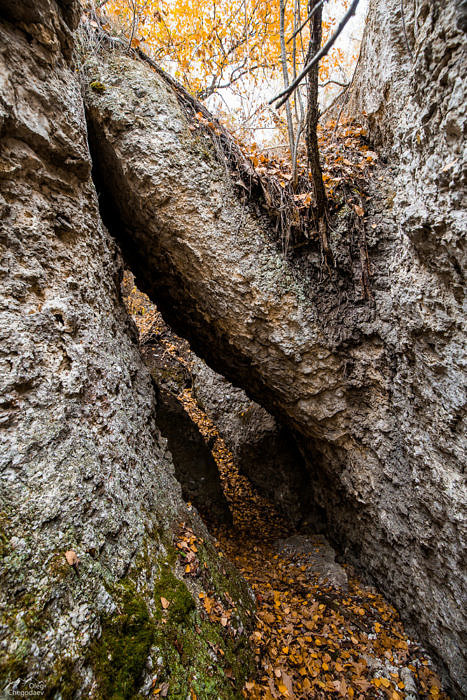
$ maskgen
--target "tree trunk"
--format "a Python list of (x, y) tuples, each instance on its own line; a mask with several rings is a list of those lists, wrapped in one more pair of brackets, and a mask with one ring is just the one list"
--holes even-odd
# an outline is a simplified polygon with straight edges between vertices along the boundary
[[(319, 153), (317, 133), (317, 128), (319, 115), (318, 104), (318, 88), (319, 64), (316, 64), (309, 73), (307, 77), (308, 94), (307, 99), (306, 130), (306, 141), (308, 162), (315, 194), (318, 226), (324, 254), (327, 256), (329, 252), (327, 241), (325, 220), (327, 205), (327, 201), (323, 181)], [(322, 33), (322, 6), (320, 6), (310, 21), (310, 39), (305, 63), (308, 63), (321, 47)], [(308, 13), (310, 14), (318, 0), (308, 0)]]
[[(285, 42), (285, 30), (284, 26), (285, 16), (285, 10), (286, 0), (280, 0), (280, 33), (281, 55), (281, 60), (283, 76), (284, 86), (286, 89), (289, 85), (289, 80), (287, 64), (287, 58)], [(294, 141), (294, 130), (293, 126), (291, 105), (289, 100), (286, 104), (286, 112), (288, 135), (290, 154), (292, 162), (293, 162), (295, 150)]]

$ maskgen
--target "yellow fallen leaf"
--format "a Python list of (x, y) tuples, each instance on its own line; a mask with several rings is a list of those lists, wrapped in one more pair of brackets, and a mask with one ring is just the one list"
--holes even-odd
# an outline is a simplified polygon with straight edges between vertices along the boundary
[(168, 608), (170, 604), (170, 600), (169, 602), (165, 597), (161, 597), (160, 600), (161, 600), (161, 604), (164, 610)]
[(211, 613), (213, 605), (213, 600), (207, 597), (205, 597), (203, 602), (205, 610), (209, 614)]

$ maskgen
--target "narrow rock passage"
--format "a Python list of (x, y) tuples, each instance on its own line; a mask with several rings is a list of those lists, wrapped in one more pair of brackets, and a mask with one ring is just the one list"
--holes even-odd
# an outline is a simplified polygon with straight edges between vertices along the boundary
[[(234, 562), (254, 591), (257, 605), (255, 630), (252, 635), (256, 661), (256, 674), (244, 685), (243, 697), (258, 700), (285, 698), (326, 700), (330, 698), (413, 700), (424, 698), (448, 699), (427, 655), (406, 633), (396, 610), (374, 589), (361, 583), (352, 568), (335, 562), (335, 553), (323, 535), (294, 532), (272, 503), (258, 493), (249, 480), (239, 473), (233, 458), (217, 428), (197, 402), (188, 387), (178, 396), (179, 400), (211, 449), (219, 470), (222, 486), (233, 517), (233, 525), (229, 527), (210, 522), (209, 513), (203, 514), (216, 538), (216, 547)], [(135, 288), (127, 299), (127, 304), (141, 334), (148, 333), (152, 325), (158, 323), (158, 313), (147, 297)], [(176, 345), (168, 343), (165, 349), (183, 364), (186, 360)]]
[(216, 427), (198, 405), (192, 395), (191, 391), (187, 388), (180, 397), (183, 406), (192, 419), (198, 426), (203, 437), (212, 444), (212, 452), (219, 469), (221, 480), (225, 495), (232, 511), (234, 531), (239, 540), (245, 537), (253, 538), (260, 534), (263, 540), (270, 542), (284, 536), (288, 533), (287, 525), (272, 503), (258, 493), (247, 478), (239, 473), (235, 466), (232, 455), (227, 448)]
[(334, 560), (335, 554), (323, 536), (317, 535), (283, 537), (287, 532), (287, 526), (272, 504), (258, 494), (248, 480), (240, 474), (216, 429), (187, 390), (180, 398), (185, 408), (207, 439), (215, 439), (212, 451), (220, 471), (222, 484), (233, 515), (233, 528), (218, 528), (217, 535), (221, 548), (236, 565), (252, 587), (257, 601), (256, 629), (253, 634), (257, 665), (257, 678), (247, 682), (243, 697), (256, 699), (287, 698), (367, 698), (414, 699), (419, 697), (448, 698), (441, 690), (441, 684), (420, 647), (407, 637), (396, 610), (373, 589), (362, 585), (349, 569), (349, 577)]

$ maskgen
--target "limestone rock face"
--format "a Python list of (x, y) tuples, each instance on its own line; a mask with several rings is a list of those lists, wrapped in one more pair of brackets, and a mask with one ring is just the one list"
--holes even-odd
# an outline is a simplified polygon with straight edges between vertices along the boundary
[(158, 402), (157, 425), (163, 435), (167, 438), (175, 469), (177, 479), (181, 485), (183, 494), (186, 500), (192, 502), (206, 519), (221, 523), (232, 524), (232, 517), (227, 501), (223, 492), (218, 468), (213, 456), (198, 429), (176, 397), (163, 390), (158, 392)]
[[(78, 2), (3, 3), (0, 24), (0, 139), (0, 267), (1, 407), (0, 458), (1, 482), (0, 687), (47, 696), (113, 697), (149, 691), (158, 677), (190, 692), (181, 665), (177, 679), (168, 678), (167, 654), (173, 656), (168, 630), (175, 625), (182, 636), (200, 625), (193, 667), (198, 669), (199, 697), (203, 697), (203, 670), (212, 663), (195, 606), (196, 590), (205, 584), (217, 590), (210, 577), (217, 560), (201, 522), (185, 507), (165, 442), (155, 426), (155, 400), (151, 380), (138, 352), (135, 329), (120, 298), (121, 261), (116, 245), (100, 221), (89, 156), (80, 85), (67, 60)], [(206, 551), (205, 582), (182, 582), (172, 538), (181, 521), (191, 525)], [(160, 595), (172, 602), (162, 636)], [(234, 646), (248, 666), (242, 633), (237, 635)], [(218, 688), (228, 685), (220, 665), (214, 676)], [(252, 605), (246, 588), (238, 610)], [(218, 639), (228, 656), (228, 635)], [(170, 673), (178, 668), (173, 660)]]
[[(372, 139), (382, 147), (392, 163), (397, 163), (397, 178), (390, 196), (398, 224), (413, 249), (420, 266), (436, 280), (445, 294), (453, 296), (456, 303), (461, 304), (464, 291), (466, 210), (467, 198), (465, 194), (466, 108), (465, 68), (467, 64), (467, 3), (453, 0), (442, 4), (425, 0), (403, 2), (404, 16), (401, 15), (401, 3), (396, 0), (375, 1), (371, 3), (361, 57), (351, 92), (351, 110), (365, 113)], [(403, 18), (405, 22), (407, 41), (403, 29)]]
[[(423, 635), (439, 650), (455, 680), (454, 691), (463, 696), (467, 690), (465, 650), (455, 609), (465, 609), (466, 571), (459, 554), (465, 549), (465, 483), (462, 476), (466, 448), (465, 439), (465, 296), (467, 201), (465, 184), (467, 104), (465, 92), (467, 9), (465, 2), (432, 3), (427, 0), (404, 2), (407, 42), (402, 27), (401, 4), (398, 0), (373, 1), (370, 6), (361, 58), (352, 89), (350, 108), (355, 113), (366, 113), (370, 136), (392, 164), (393, 181), (385, 186), (387, 214), (394, 223), (395, 238), (387, 258), (391, 285), (392, 323), (398, 335), (392, 392), (393, 410), (397, 410), (401, 444), (405, 443), (415, 499), (422, 505), (419, 514), (408, 516), (412, 524), (412, 540), (419, 538), (418, 555), (410, 560), (422, 606), (439, 612), (436, 621), (418, 621)], [(379, 316), (386, 321), (389, 309), (385, 303)], [(429, 591), (419, 582), (424, 574), (429, 581)], [(407, 601), (408, 590), (400, 594)]]
[[(207, 362), (302, 436), (302, 449), (308, 458), (314, 504), (309, 516), (324, 524), (333, 541), (369, 573), (440, 660), (458, 692), (463, 685), (464, 574), (460, 557), (465, 545), (463, 458), (464, 357), (462, 347), (460, 218), (446, 193), (431, 204), (436, 210), (442, 252), (438, 269), (429, 251), (437, 237), (419, 224), (420, 207), (402, 206), (409, 186), (427, 201), (436, 189), (430, 174), (451, 179), (461, 164), (460, 139), (454, 126), (448, 140), (439, 140), (436, 128), (425, 130), (423, 136), (449, 169), (431, 168), (417, 150), (418, 138), (398, 142), (394, 129), (386, 140), (402, 150), (404, 158), (391, 151), (388, 165), (379, 172), (368, 207), (367, 234), (372, 272), (372, 305), (363, 298), (353, 260), (341, 261), (349, 244), (345, 217), (332, 235), (338, 266), (331, 279), (321, 267), (319, 251), (312, 249), (302, 270), (284, 260), (273, 243), (268, 222), (238, 192), (210, 137), (186, 117), (173, 90), (145, 64), (114, 53), (91, 64), (87, 77), (87, 118), (104, 218), (119, 240), (140, 287), (155, 300), (165, 317)], [(456, 3), (451, 1), (436, 23), (426, 25), (423, 42), (425, 62), (432, 56), (435, 65), (420, 65), (427, 90), (440, 51), (436, 47), (444, 31), (451, 45), (460, 44), (458, 24), (452, 24)], [(397, 3), (374, 2), (372, 6), (364, 51), (373, 50), (381, 65), (385, 62), (384, 42), (401, 51), (401, 31), (393, 30), (381, 41), (378, 15)], [(456, 50), (447, 56), (448, 73), (432, 92), (435, 104), (449, 105), (452, 84), (463, 74)], [(420, 118), (412, 101), (410, 80), (398, 85), (413, 123)], [(381, 121), (399, 125), (402, 102), (390, 117), (381, 112)], [(411, 154), (423, 169), (423, 180), (415, 179)], [(106, 89), (97, 94), (88, 85), (98, 79)], [(380, 78), (372, 75), (375, 93), (382, 87)]]

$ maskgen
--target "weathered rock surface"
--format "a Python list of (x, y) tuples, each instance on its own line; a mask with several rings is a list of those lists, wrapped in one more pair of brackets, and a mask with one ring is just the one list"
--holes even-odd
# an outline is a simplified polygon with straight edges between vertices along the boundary
[[(45, 697), (129, 697), (139, 692), (147, 695), (155, 683), (169, 682), (171, 697), (186, 697), (191, 682), (198, 697), (235, 697), (222, 666), (234, 664), (240, 688), (248, 663), (244, 608), (251, 605), (250, 596), (231, 570), (227, 579), (200, 520), (185, 507), (165, 442), (155, 426), (155, 401), (150, 376), (140, 357), (134, 328), (120, 298), (121, 263), (116, 245), (100, 222), (86, 137), (84, 113), (79, 83), (67, 61), (79, 8), (76, 2), (2, 3), (0, 26), (0, 211), (0, 261), (1, 411), (0, 456), (1, 483), (0, 688), (27, 694), (35, 690)], [(244, 619), (233, 616), (236, 633), (202, 619), (197, 609), (198, 591), (206, 586), (220, 594), (228, 589)], [(198, 579), (184, 581), (173, 540), (180, 521), (192, 523), (206, 567)], [(223, 649), (228, 662), (219, 660), (213, 669), (208, 637)], [(66, 550), (72, 563), (76, 554), (80, 562), (73, 568), (65, 558)], [(185, 651), (182, 659), (173, 642), (176, 638)], [(166, 612), (162, 611), (161, 596), (170, 601)]]
[(125, 306), (134, 320), (139, 333), (140, 350), (142, 358), (149, 370), (156, 387), (157, 405), (156, 425), (167, 440), (174, 465), (176, 478), (180, 483), (185, 500), (192, 502), (209, 523), (232, 523), (232, 515), (223, 491), (218, 468), (209, 445), (181, 402), (181, 396), (186, 389), (191, 389), (193, 383), (191, 353), (188, 343), (174, 334), (164, 322), (156, 306), (134, 286), (134, 276), (127, 270), (124, 275), (121, 287)]
[(223, 492), (218, 468), (211, 451), (196, 426), (187, 413), (178, 399), (170, 393), (160, 389), (158, 395), (157, 425), (163, 436), (167, 438), (168, 446), (172, 456), (176, 476), (181, 485), (184, 498), (194, 504), (201, 513), (210, 521), (215, 521), (225, 523), (231, 523), (232, 517), (227, 501)]
[[(464, 293), (466, 209), (467, 199), (465, 192), (466, 112), (465, 68), (467, 64), (467, 7), (465, 2), (432, 3), (427, 0), (412, 0), (401, 5), (397, 0), (372, 2), (359, 67), (352, 86), (351, 110), (365, 114), (372, 140), (383, 148), (392, 163), (397, 164), (397, 176), (392, 192), (388, 192), (401, 235), (406, 237), (429, 288), (425, 293), (431, 300), (434, 287), (440, 285), (445, 295), (452, 296), (455, 304), (461, 305)], [(404, 34), (401, 10), (403, 8), (407, 39)], [(429, 284), (429, 275), (437, 282)]]
[[(461, 214), (452, 214), (452, 196), (436, 196), (437, 229), (441, 248), (439, 269), (430, 251), (438, 248), (436, 235), (417, 224), (418, 199), (411, 214), (394, 203), (404, 200), (409, 182), (427, 200), (441, 189), (438, 176), (451, 188), (460, 192), (459, 179), (452, 180), (461, 162), (458, 128), (449, 128), (449, 139), (438, 139), (437, 129), (423, 131), (424, 137), (441, 156), (426, 167), (421, 164), (428, 148), (417, 154), (418, 139), (404, 141), (402, 179), (398, 179), (400, 160), (392, 153), (389, 167), (379, 173), (370, 205), (367, 235), (371, 261), (373, 305), (365, 301), (358, 285), (358, 272), (344, 218), (331, 236), (338, 267), (331, 277), (321, 268), (319, 250), (312, 250), (302, 273), (283, 259), (272, 242), (268, 224), (248, 201), (242, 201), (209, 136), (190, 122), (182, 110), (173, 91), (145, 65), (115, 53), (92, 64), (87, 81), (100, 80), (106, 89), (98, 94), (87, 88), (87, 114), (103, 213), (113, 232), (117, 235), (140, 285), (156, 302), (175, 330), (189, 338), (195, 351), (303, 437), (303, 451), (311, 457), (310, 468), (315, 512), (324, 518), (330, 537), (373, 577), (444, 664), (458, 691), (465, 684), (462, 633), (465, 626), (463, 550), (465, 546), (464, 482), (462, 477), (464, 388), (463, 321), (459, 277), (463, 264), (460, 246)], [(464, 37), (454, 19), (457, 5), (451, 0), (435, 24), (424, 10), (419, 18), (423, 29), (423, 62), (414, 80), (435, 94), (450, 123), (462, 118), (460, 104), (450, 105), (452, 83), (463, 75), (457, 51)], [(411, 78), (398, 86), (413, 123), (422, 123), (411, 97)], [(371, 47), (380, 12), (386, 5), (374, 0), (365, 46)], [(437, 45), (444, 33), (454, 50), (440, 60)], [(423, 168), (423, 179), (416, 179), (410, 161), (413, 152)], [(386, 41), (401, 50), (401, 30), (392, 30)], [(433, 89), (430, 81), (441, 60), (444, 78)], [(381, 46), (374, 48), (381, 64), (387, 60)], [(401, 104), (394, 112), (394, 120), (402, 111)]]
[(335, 561), (336, 553), (324, 536), (320, 535), (309, 536), (295, 535), (286, 539), (278, 540), (276, 544), (278, 551), (299, 559), (300, 565), (305, 567), (304, 569), (310, 577), (316, 578), (321, 584), (334, 587), (347, 589), (348, 585), (348, 578), (344, 569)]
[[(417, 556), (410, 559), (420, 606), (436, 612), (436, 623), (419, 618), (418, 629), (445, 661), (456, 682), (454, 690), (462, 697), (467, 691), (466, 662), (460, 610), (465, 609), (467, 577), (461, 552), (465, 549), (465, 483), (462, 477), (466, 446), (465, 437), (465, 296), (467, 201), (465, 184), (467, 106), (464, 77), (467, 66), (467, 8), (465, 2), (432, 3), (427, 0), (404, 2), (407, 43), (402, 26), (401, 5), (397, 0), (371, 3), (360, 62), (352, 90), (350, 107), (354, 112), (366, 114), (370, 135), (393, 165), (394, 181), (386, 186), (386, 220), (391, 214), (395, 235), (388, 261), (392, 304), (391, 322), (398, 334), (396, 362), (392, 384), (392, 403), (398, 414), (399, 445), (406, 444), (415, 497), (421, 504), (420, 514), (408, 516), (412, 526), (412, 540), (419, 539)], [(402, 607), (409, 606), (409, 590), (401, 591)], [(379, 315), (385, 321), (389, 310), (385, 303)], [(428, 589), (419, 581), (424, 575), (429, 581)]]

